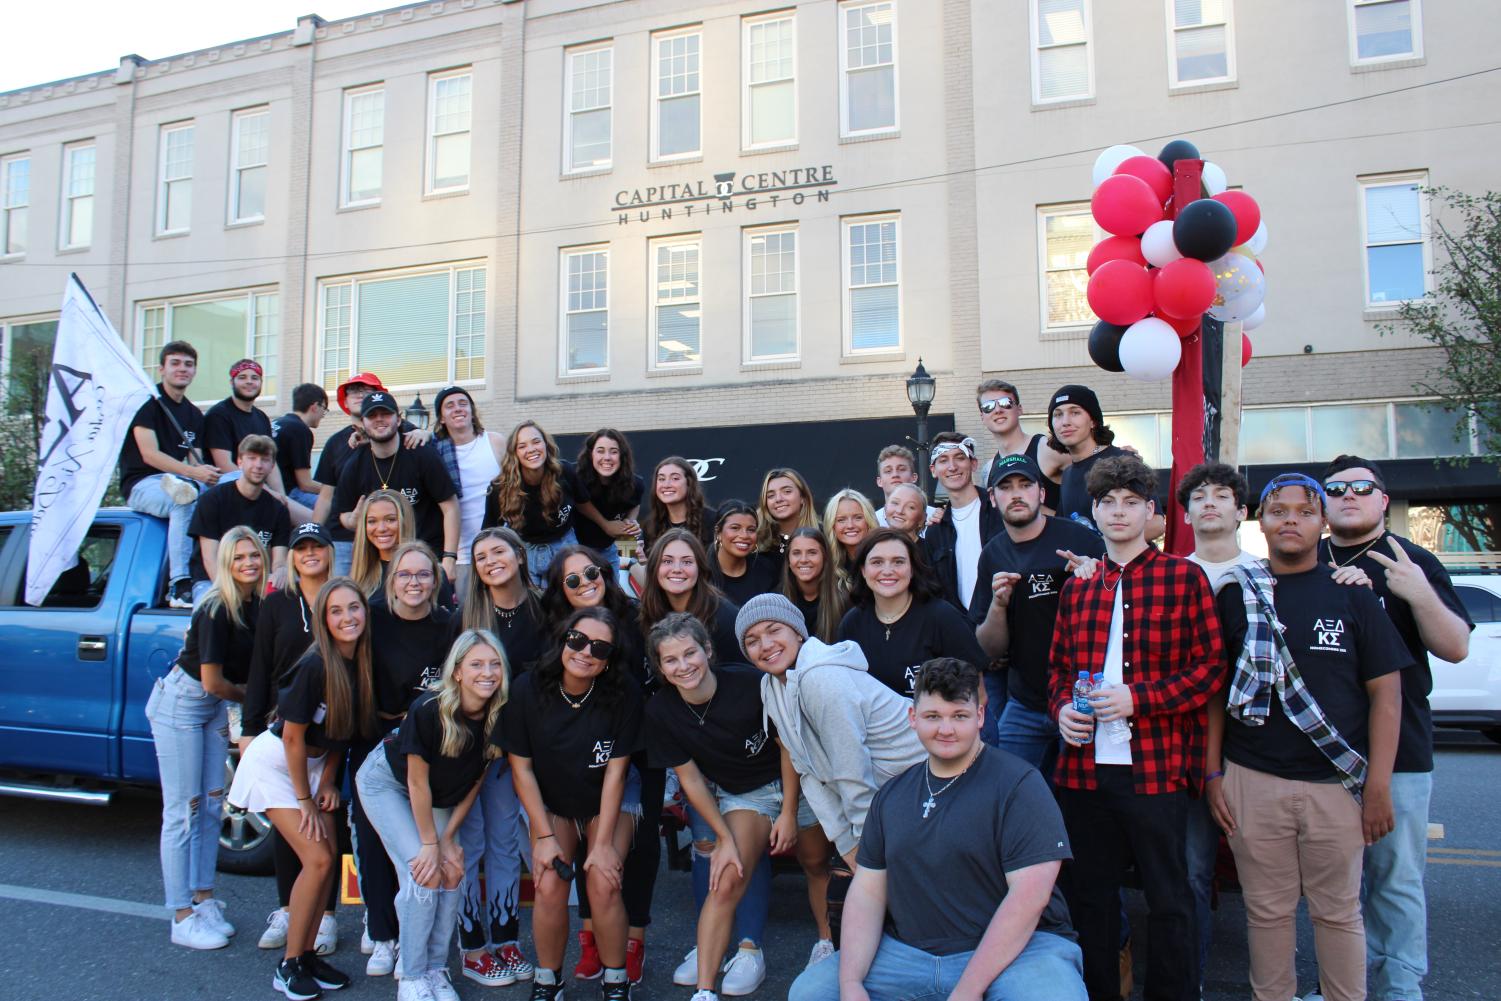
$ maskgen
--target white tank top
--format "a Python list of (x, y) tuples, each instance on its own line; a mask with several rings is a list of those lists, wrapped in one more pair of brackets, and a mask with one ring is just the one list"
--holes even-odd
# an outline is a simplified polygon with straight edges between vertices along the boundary
[(460, 511), (461, 515), (460, 535), (457, 563), (467, 565), (470, 561), (470, 545), (481, 526), (489, 484), (499, 473), (499, 466), (486, 434), (481, 433), (468, 443), (455, 446), (461, 481)]

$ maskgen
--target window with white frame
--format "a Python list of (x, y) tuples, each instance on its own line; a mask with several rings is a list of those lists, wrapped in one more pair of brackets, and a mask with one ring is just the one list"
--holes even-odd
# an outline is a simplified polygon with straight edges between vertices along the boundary
[(899, 219), (894, 216), (848, 219), (844, 221), (843, 259), (845, 352), (851, 354), (899, 350), (901, 346), (900, 315), (899, 241)]
[(795, 19), (791, 12), (744, 20), (743, 25), (744, 52), (743, 143), (747, 149), (796, 143), (797, 133), (795, 63), (796, 50)]
[(0, 211), (4, 212), (0, 220), (0, 256), (18, 256), (25, 253), (28, 245), (28, 214), (30, 190), (30, 157), (25, 154), (0, 158)]
[(384, 108), (384, 90), (382, 86), (346, 91), (344, 105), (341, 203), (344, 207), (377, 204), (381, 201), (383, 178)]
[(652, 352), (651, 367), (655, 369), (695, 366), (702, 364), (701, 323), (702, 315), (700, 273), (701, 243), (698, 235), (667, 238), (651, 241), (649, 253), (651, 272), (652, 306), (650, 319)]
[(432, 194), (467, 190), (469, 186), (471, 153), (472, 71), (466, 69), (431, 75), (429, 79), (429, 121), (426, 162), (426, 192)]
[(1358, 65), (1417, 58), (1423, 55), (1421, 0), (1348, 0), (1350, 51), (1352, 63)]
[(96, 177), (96, 147), (91, 143), (65, 146), (63, 157), (62, 214), (60, 229), (60, 246), (64, 249), (77, 249), (89, 246), (92, 241), (95, 185)]
[(49, 317), (31, 317), (0, 320), (0, 383), (0, 396), (4, 397), (4, 411), (10, 415), (28, 414), (45, 409), (50, 376), (50, 366), (59, 318), (54, 315)]
[(223, 396), (223, 376), (234, 362), (247, 356), (256, 360), (263, 368), (263, 398), (276, 396), (279, 343), (279, 293), (273, 288), (217, 293), (198, 297), (141, 302), (136, 307), (138, 356), (148, 372), (156, 370), (160, 349), (171, 340), (186, 340), (198, 351), (198, 370), (211, 375), (195, 381), (189, 392), (195, 403), (214, 403)]
[(486, 277), (483, 265), (467, 263), (319, 281), (318, 356), (323, 386), (332, 389), (356, 370), (378, 371), (389, 389), (412, 389), (483, 378), (485, 357)]
[(564, 165), (568, 172), (608, 169), (612, 162), (612, 128), (613, 48), (607, 45), (568, 51), (566, 59), (567, 69), (566, 75)]
[(1165, 0), (1167, 11), (1170, 85), (1176, 86), (1228, 81), (1235, 79), (1232, 0)]
[(1380, 306), (1421, 298), (1427, 289), (1429, 262), (1427, 222), (1426, 174), (1409, 174), (1361, 178), (1365, 257), (1366, 303), (1370, 306)]
[(1031, 0), (1032, 58), (1033, 101), (1038, 104), (1083, 99), (1093, 97), (1093, 76), (1089, 0)]
[(847, 3), (840, 8), (841, 40), (841, 134), (845, 136), (870, 134), (897, 130), (896, 5), (894, 0), (878, 2)]
[(270, 137), (270, 112), (263, 107), (234, 113), (232, 124), (232, 135), (229, 220), (232, 224), (261, 221), (265, 216)]
[(608, 370), (609, 360), (608, 327), (609, 297), (609, 250), (603, 247), (565, 249), (561, 255), (560, 297), (561, 301), (560, 372), (565, 375), (601, 373)]
[(192, 202), (192, 183), (195, 129), (192, 122), (161, 127), (160, 137), (160, 168), (157, 228), (158, 235), (185, 233), (190, 229)]
[(1098, 236), (1088, 202), (1038, 208), (1038, 235), (1043, 329), (1075, 328), (1092, 325), (1096, 320), (1086, 298), (1088, 279), (1086, 268), (1087, 258)]
[(658, 161), (698, 155), (701, 151), (701, 70), (700, 57), (702, 33), (696, 29), (654, 36), (655, 99), (653, 103), (653, 159)]
[(797, 270), (797, 230), (793, 228), (747, 230), (745, 235), (746, 287), (745, 323), (746, 337), (745, 359), (750, 362), (797, 359), (799, 352), (799, 330)]

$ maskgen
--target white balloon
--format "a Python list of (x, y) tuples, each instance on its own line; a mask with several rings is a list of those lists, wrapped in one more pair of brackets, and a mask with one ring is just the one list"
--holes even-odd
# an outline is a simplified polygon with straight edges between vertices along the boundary
[(1119, 358), (1125, 372), (1130, 378), (1142, 381), (1158, 381), (1171, 375), (1180, 361), (1182, 352), (1181, 342), (1174, 328), (1165, 321), (1155, 317), (1147, 317), (1133, 324), (1123, 333), (1119, 348)]
[(1266, 310), (1264, 302), (1257, 309), (1242, 321), (1242, 329), (1246, 332), (1254, 331), (1264, 323), (1266, 318)]
[(1263, 219), (1255, 232), (1246, 244), (1257, 257), (1261, 256), (1264, 251), (1269, 237), (1266, 221)]
[(1205, 161), (1202, 168), (1201, 179), (1203, 186), (1211, 197), (1227, 190), (1228, 186), (1228, 181), (1225, 171), (1215, 163)]
[(1223, 322), (1242, 321), (1249, 316), (1260, 306), (1265, 294), (1265, 276), (1254, 259), (1232, 252), (1208, 264), (1216, 280), (1216, 294), (1212, 304), (1206, 312), (1212, 317)]
[(1131, 145), (1118, 144), (1107, 148), (1096, 159), (1093, 169), (1093, 184), (1096, 188), (1101, 182), (1113, 174), (1120, 164), (1131, 157), (1145, 155), (1142, 151)]
[(1141, 251), (1146, 260), (1155, 267), (1161, 268), (1174, 261), (1182, 258), (1183, 254), (1177, 248), (1173, 238), (1173, 220), (1161, 220), (1148, 227), (1141, 237)]

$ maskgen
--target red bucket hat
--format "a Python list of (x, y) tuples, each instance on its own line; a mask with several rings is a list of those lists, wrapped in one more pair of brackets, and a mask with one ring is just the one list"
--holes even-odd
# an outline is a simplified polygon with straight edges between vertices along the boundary
[(376, 390), (384, 391), (385, 388), (377, 376), (369, 372), (357, 372), (338, 386), (337, 391), (337, 401), (342, 410), (347, 414), (353, 415), (348, 406), (346, 400), (347, 389), (352, 385), (364, 385)]

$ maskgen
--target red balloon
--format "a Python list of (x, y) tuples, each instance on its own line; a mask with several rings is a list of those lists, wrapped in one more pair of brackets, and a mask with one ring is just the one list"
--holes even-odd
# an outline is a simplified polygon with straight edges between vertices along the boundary
[(1104, 262), (1089, 279), (1087, 287), (1087, 298), (1090, 306), (1098, 318), (1117, 325), (1127, 326), (1145, 317), (1152, 308), (1152, 278), (1144, 267), (1127, 260), (1116, 259)]
[(1248, 335), (1242, 334), (1242, 367), (1247, 366), (1252, 359), (1253, 355), (1252, 343)]
[(1206, 263), (1190, 258), (1183, 258), (1171, 262), (1154, 273), (1154, 298), (1159, 315), (1181, 318), (1197, 318), (1213, 304), (1217, 289), (1214, 274)]
[(1188, 338), (1200, 329), (1202, 316), (1197, 315), (1184, 319), (1176, 318), (1159, 311), (1158, 316), (1171, 325), (1181, 338)]
[(1248, 241), (1255, 234), (1261, 223), (1261, 211), (1256, 201), (1242, 190), (1227, 190), (1211, 197), (1230, 209), (1236, 221), (1236, 233), (1235, 246), (1240, 245)]
[(1117, 174), (1105, 179), (1094, 192), (1091, 203), (1093, 217), (1102, 228), (1113, 234), (1121, 236), (1138, 236), (1152, 224), (1163, 219), (1162, 202), (1148, 184), (1139, 178), (1128, 174)]
[(1102, 240), (1093, 247), (1087, 259), (1086, 270), (1090, 276), (1106, 261), (1118, 259), (1130, 261), (1142, 266), (1147, 264), (1141, 250), (1141, 240), (1133, 236), (1111, 236)]
[(1137, 177), (1147, 183), (1157, 197), (1158, 203), (1165, 203), (1173, 194), (1173, 177), (1171, 171), (1155, 157), (1142, 155), (1129, 158), (1121, 163), (1113, 173), (1117, 175), (1125, 174)]

